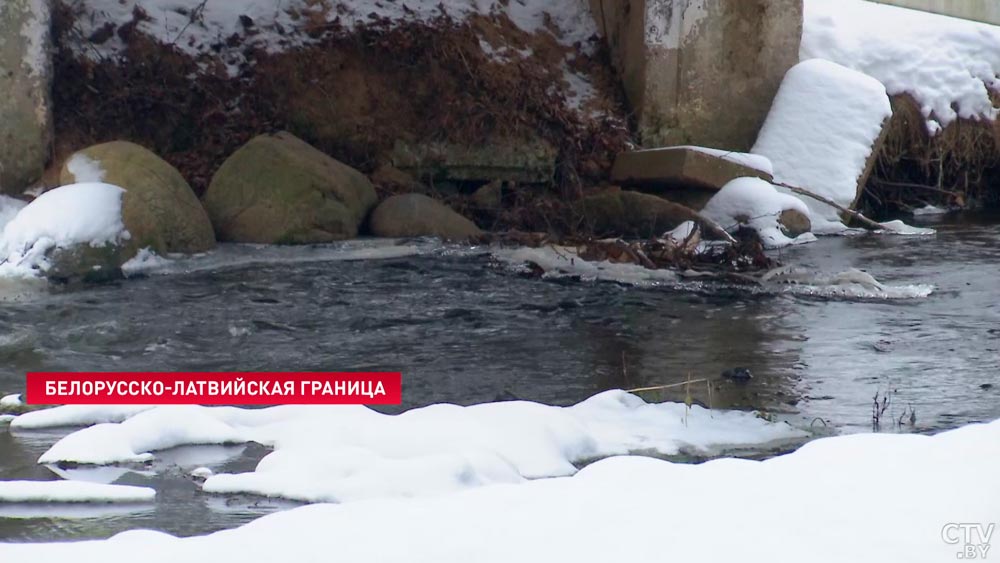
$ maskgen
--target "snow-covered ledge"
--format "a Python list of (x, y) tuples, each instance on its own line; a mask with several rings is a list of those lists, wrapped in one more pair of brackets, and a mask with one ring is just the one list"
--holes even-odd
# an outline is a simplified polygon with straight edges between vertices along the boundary
[(48, 158), (52, 134), (51, 105), (50, 101), (51, 73), (50, 0), (3, 0), (0, 4), (0, 193), (19, 193), (40, 179)]

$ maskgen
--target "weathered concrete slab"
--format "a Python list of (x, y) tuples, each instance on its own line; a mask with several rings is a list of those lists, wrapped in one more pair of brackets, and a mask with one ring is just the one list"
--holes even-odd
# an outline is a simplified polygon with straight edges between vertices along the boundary
[(784, 74), (797, 62), (802, 29), (803, 0), (590, 0), (594, 14), (611, 50), (613, 62), (621, 74), (626, 95), (637, 116), (642, 145), (647, 147), (688, 144), (724, 147), (747, 151), (754, 141)]
[(701, 209), (713, 195), (731, 180), (742, 177), (755, 177), (769, 181), (773, 178), (768, 171), (769, 165), (765, 159), (740, 153), (726, 153), (718, 150), (714, 155), (699, 147), (670, 147), (621, 153), (617, 157), (612, 170), (612, 183), (664, 192), (669, 199), (695, 209)]
[(524, 183), (549, 183), (553, 179), (558, 152), (551, 144), (539, 139), (529, 140), (505, 140), (477, 145), (464, 145), (449, 143), (412, 143), (398, 142), (394, 147), (390, 157), (393, 166), (420, 179), (488, 182), (496, 180)]
[(50, 11), (49, 0), (3, 0), (0, 4), (0, 192), (19, 193), (40, 179), (48, 159), (52, 138), (51, 99), (51, 62)]

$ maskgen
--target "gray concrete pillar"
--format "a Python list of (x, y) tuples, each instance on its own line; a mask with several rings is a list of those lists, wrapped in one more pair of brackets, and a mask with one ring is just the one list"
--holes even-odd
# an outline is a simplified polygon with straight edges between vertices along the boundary
[(751, 147), (786, 71), (797, 63), (802, 30), (803, 0), (590, 0), (593, 13), (611, 51), (613, 62), (621, 75), (629, 102), (636, 115), (642, 144), (646, 147), (682, 144), (692, 144), (743, 151)]
[(49, 157), (52, 135), (51, 90), (51, 74), (50, 0), (0, 0), (0, 193), (19, 193), (40, 179)]

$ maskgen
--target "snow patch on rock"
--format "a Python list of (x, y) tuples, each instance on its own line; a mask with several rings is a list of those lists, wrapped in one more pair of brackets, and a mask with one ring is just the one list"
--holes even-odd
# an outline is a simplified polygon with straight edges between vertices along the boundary
[(0, 237), (0, 276), (29, 277), (48, 268), (46, 253), (53, 248), (65, 248), (81, 244), (99, 246), (109, 243), (116, 244), (128, 239), (129, 235), (123, 224), (121, 210), (123, 189), (113, 185), (98, 183), (81, 183), (61, 187), (44, 193), (22, 209), (6, 224)]
[[(777, 248), (794, 244), (796, 240), (786, 236), (781, 230), (778, 219), (783, 211), (794, 210), (809, 216), (809, 208), (799, 198), (777, 191), (774, 186), (764, 180), (746, 177), (733, 180), (726, 184), (706, 205), (702, 213), (729, 231), (734, 231), (741, 226), (746, 226), (756, 231), (767, 248)], [(815, 240), (811, 235), (807, 238), (809, 242)]]

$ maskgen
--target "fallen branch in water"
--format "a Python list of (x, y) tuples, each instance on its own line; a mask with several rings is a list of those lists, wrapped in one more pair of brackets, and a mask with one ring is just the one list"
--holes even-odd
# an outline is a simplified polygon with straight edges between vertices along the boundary
[(831, 206), (843, 213), (848, 215), (870, 230), (884, 230), (885, 227), (877, 222), (867, 218), (861, 213), (843, 206), (830, 199), (799, 187), (772, 180), (771, 183), (776, 186), (782, 187), (794, 193), (811, 198)]
[(735, 245), (738, 241), (727, 231), (719, 224), (709, 219), (699, 212), (692, 209), (691, 212), (697, 223), (701, 223), (707, 232), (715, 237)]

